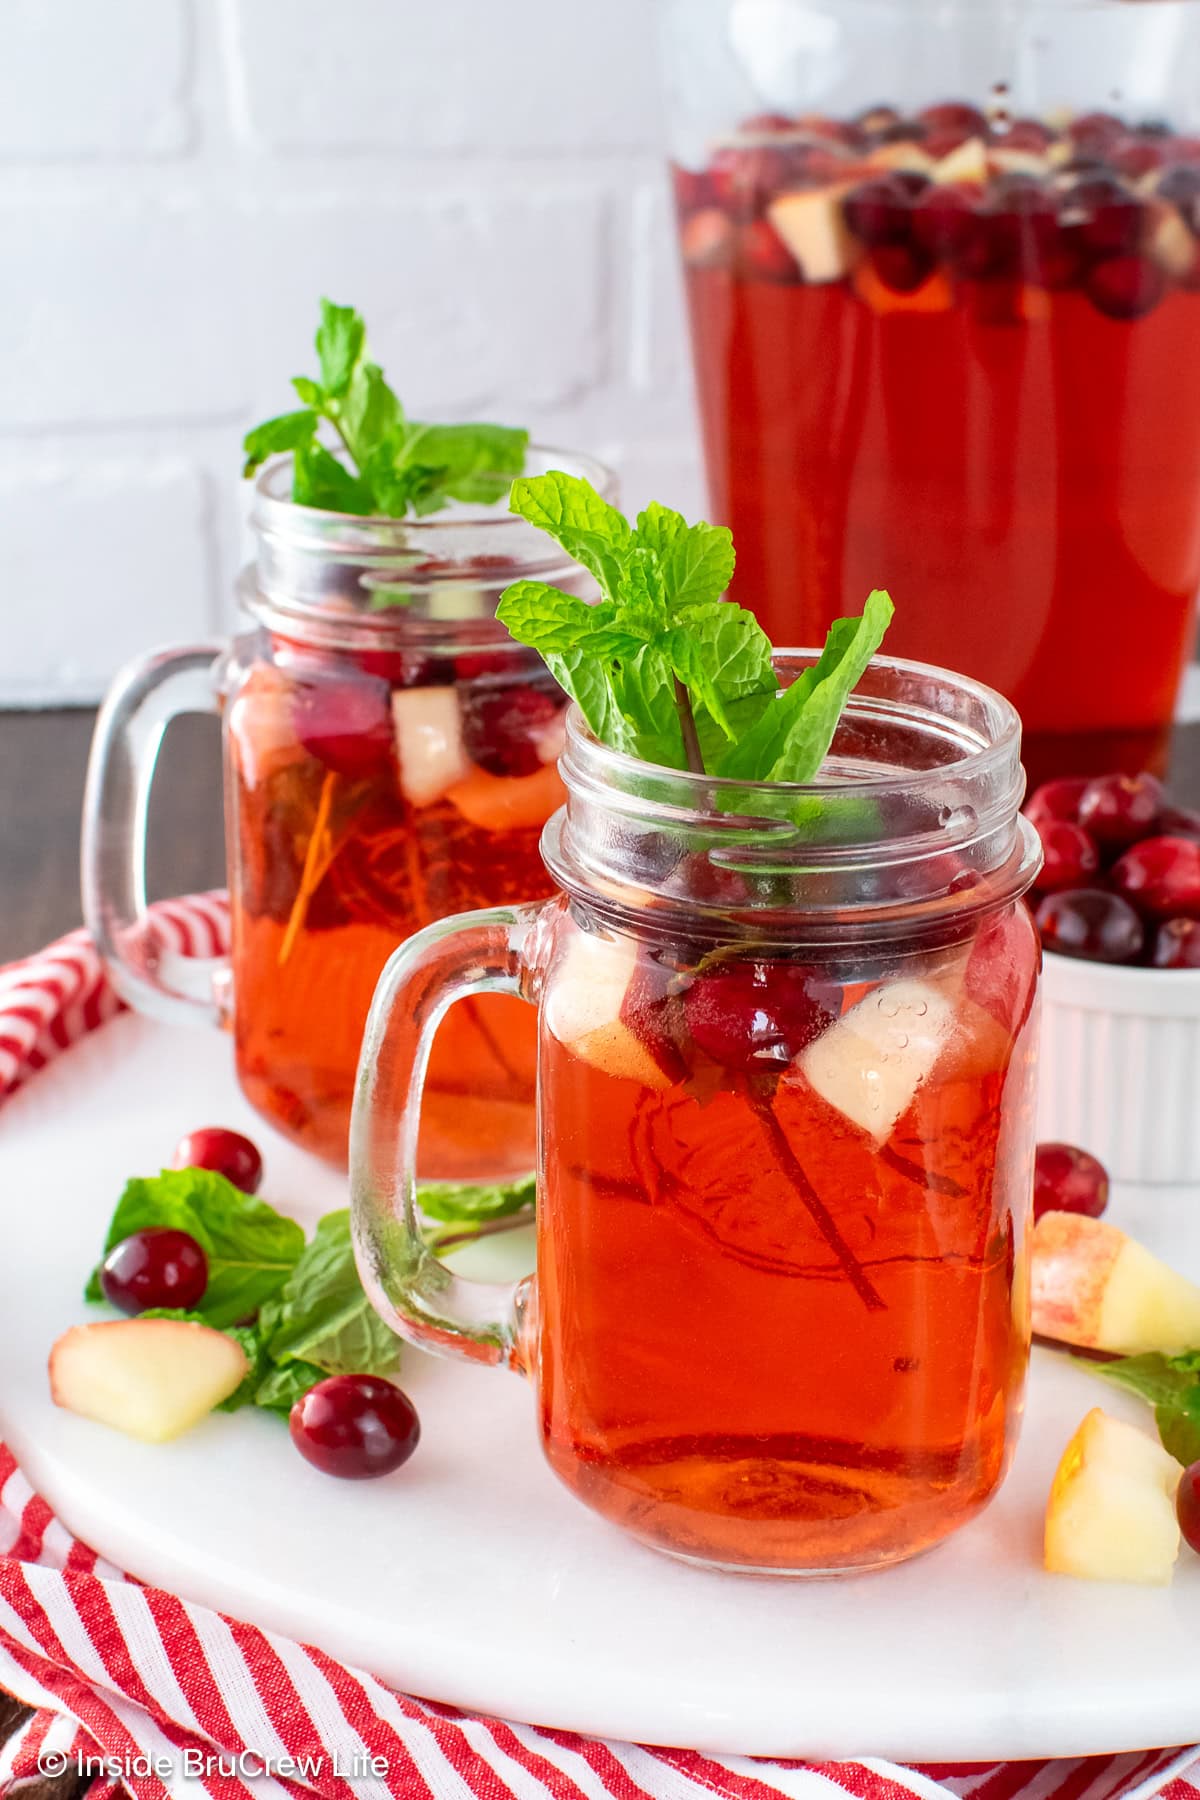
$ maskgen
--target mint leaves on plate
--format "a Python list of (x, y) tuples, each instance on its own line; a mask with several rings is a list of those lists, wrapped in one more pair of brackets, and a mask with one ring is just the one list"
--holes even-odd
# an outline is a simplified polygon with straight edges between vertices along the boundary
[[(105, 1236), (104, 1254), (134, 1232), (155, 1226), (186, 1231), (204, 1248), (209, 1264), (209, 1286), (193, 1311), (161, 1311), (140, 1316), (193, 1320), (224, 1331), (240, 1344), (250, 1363), (246, 1379), (221, 1408), (229, 1412), (250, 1404), (287, 1415), (295, 1401), (324, 1377), (343, 1374), (396, 1375), (402, 1344), (373, 1310), (359, 1279), (352, 1246), (349, 1211), (326, 1214), (307, 1243), (301, 1227), (261, 1199), (242, 1193), (216, 1172), (189, 1168), (128, 1181)], [(434, 1252), (459, 1246), (495, 1230), (523, 1224), (533, 1215), (534, 1178), (530, 1175), (509, 1185), (424, 1184), (417, 1192), (423, 1214), (439, 1224), (427, 1237)], [(88, 1301), (103, 1301), (97, 1269), (84, 1290)]]
[(1200, 1459), (1200, 1350), (1192, 1350), (1172, 1356), (1157, 1352), (1105, 1361), (1075, 1359), (1080, 1367), (1140, 1397), (1153, 1407), (1160, 1438), (1166, 1451), (1185, 1467)]
[[(244, 476), (252, 476), (269, 456), (289, 452), (293, 458), (293, 500), (299, 504), (348, 514), (400, 519), (439, 511), (451, 500), (489, 504), (503, 498), (512, 478), (523, 470), (528, 440), (527, 431), (490, 424), (434, 425), (410, 421), (378, 365), (368, 359), (365, 323), (356, 310), (323, 300), (316, 341), (321, 378), (295, 377), (292, 384), (305, 407), (264, 422), (246, 434)], [(334, 455), (319, 439), (322, 423), (332, 427), (349, 460)]]
[(860, 617), (834, 623), (819, 662), (781, 693), (775, 678), (771, 643), (752, 613), (723, 599), (736, 562), (730, 532), (706, 523), (689, 525), (679, 513), (652, 502), (633, 525), (581, 478), (554, 472), (513, 482), (510, 509), (547, 533), (594, 575), (603, 596), (595, 606), (540, 581), (520, 581), (507, 588), (496, 613), (514, 638), (538, 651), (602, 743), (651, 763), (746, 782), (810, 782), (828, 753), (841, 712), (885, 634), (894, 609), (887, 593), (873, 590)]

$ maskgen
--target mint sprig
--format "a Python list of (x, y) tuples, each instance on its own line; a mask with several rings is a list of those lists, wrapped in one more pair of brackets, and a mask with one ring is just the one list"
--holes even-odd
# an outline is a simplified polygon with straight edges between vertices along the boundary
[[(298, 504), (361, 516), (402, 518), (440, 511), (449, 501), (491, 503), (502, 498), (511, 479), (523, 470), (528, 442), (527, 431), (488, 423), (448, 425), (411, 422), (379, 366), (368, 358), (365, 324), (360, 313), (321, 299), (321, 318), (315, 340), (321, 378), (295, 377), (292, 384), (305, 406), (256, 425), (244, 438), (244, 476), (252, 476), (270, 456), (289, 452), (293, 458), (293, 500)], [(348, 461), (334, 454), (320, 437), (322, 426), (332, 427)]]
[(723, 598), (734, 570), (734, 548), (729, 530), (703, 522), (691, 525), (678, 513), (652, 502), (632, 524), (584, 480), (559, 472), (514, 481), (509, 507), (552, 537), (595, 576), (603, 597), (593, 605), (542, 582), (521, 581), (507, 588), (496, 613), (514, 638), (539, 652), (600, 741), (650, 763), (748, 782), (810, 782), (827, 754), (846, 700), (882, 641), (894, 609), (886, 592), (872, 591), (860, 619), (838, 620), (830, 630), (821, 659), (781, 693), (774, 672), (771, 643), (752, 613)]
[(1076, 1358), (1076, 1365), (1138, 1396), (1152, 1406), (1160, 1438), (1167, 1451), (1185, 1467), (1200, 1459), (1200, 1349), (1171, 1356), (1156, 1352), (1102, 1362)]

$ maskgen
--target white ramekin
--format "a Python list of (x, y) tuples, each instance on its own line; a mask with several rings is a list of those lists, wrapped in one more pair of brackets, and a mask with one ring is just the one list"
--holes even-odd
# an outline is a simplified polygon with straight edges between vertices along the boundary
[(1167, 971), (1102, 964), (1048, 953), (1044, 957), (1038, 1127), (1039, 1140), (1072, 1142), (1098, 1156), (1114, 1180), (1136, 1183), (1200, 1183), (1200, 971)]

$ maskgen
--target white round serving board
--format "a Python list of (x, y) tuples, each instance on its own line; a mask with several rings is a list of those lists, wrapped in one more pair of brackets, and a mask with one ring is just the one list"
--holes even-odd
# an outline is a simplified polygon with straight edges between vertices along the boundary
[[(539, 1457), (531, 1393), (517, 1377), (408, 1356), (404, 1378), (423, 1419), (419, 1454), (395, 1476), (373, 1483), (337, 1483), (302, 1462), (279, 1421), (262, 1414), (215, 1415), (174, 1445), (145, 1447), (50, 1405), (46, 1353), (63, 1328), (94, 1315), (79, 1295), (125, 1177), (157, 1170), (186, 1128), (222, 1122), (253, 1132), (267, 1155), (266, 1197), (308, 1223), (345, 1200), (345, 1183), (264, 1128), (235, 1089), (227, 1040), (122, 1017), (86, 1039), (21, 1090), (0, 1113), (0, 1191), (7, 1220), (0, 1276), (0, 1428), (32, 1480), (75, 1534), (144, 1580), (322, 1648), (410, 1692), (477, 1711), (609, 1737), (741, 1753), (943, 1761), (1082, 1755), (1184, 1743), (1200, 1738), (1200, 1559), (1184, 1551), (1173, 1587), (1161, 1591), (1048, 1577), (1039, 1566), (1041, 1510), (1060, 1451), (1086, 1409), (1098, 1403), (1148, 1425), (1146, 1410), (1046, 1351), (1035, 1354), (1028, 1415), (1013, 1474), (984, 1518), (924, 1559), (875, 1575), (816, 1583), (711, 1575), (652, 1554), (587, 1512), (559, 1486)], [(1200, 1275), (1200, 1222), (1195, 1195), (1161, 1189), (1118, 1195), (1114, 1217)]]

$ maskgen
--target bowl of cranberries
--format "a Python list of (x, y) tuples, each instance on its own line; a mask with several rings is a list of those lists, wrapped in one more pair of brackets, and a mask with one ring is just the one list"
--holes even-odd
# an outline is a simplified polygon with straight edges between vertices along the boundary
[(1039, 1128), (1043, 1136), (1090, 1144), (1119, 1181), (1178, 1184), (1200, 1180), (1200, 813), (1172, 804), (1154, 775), (1105, 774), (1094, 778), (1062, 778), (1037, 788), (1025, 809), (1042, 842), (1044, 863), (1031, 898), (1045, 953)]

